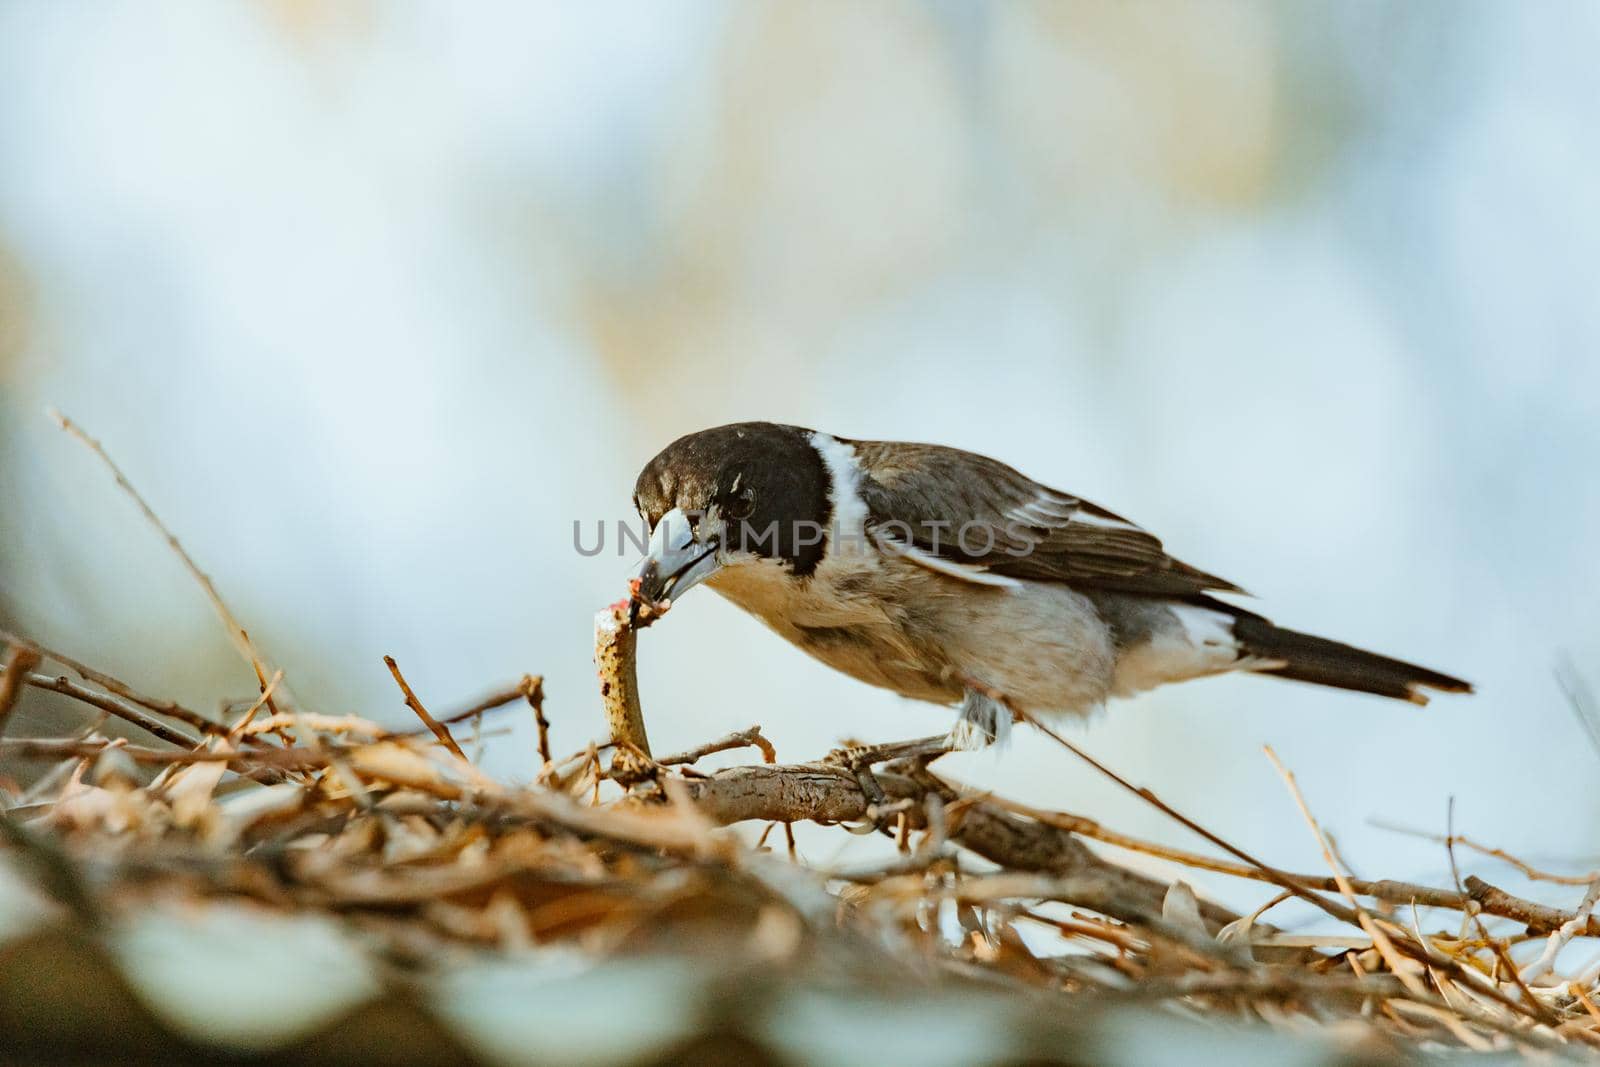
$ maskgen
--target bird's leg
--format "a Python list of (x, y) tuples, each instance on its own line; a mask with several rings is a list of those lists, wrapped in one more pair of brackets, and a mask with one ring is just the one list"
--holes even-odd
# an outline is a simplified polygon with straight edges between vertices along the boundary
[(1008, 737), (1014, 714), (990, 691), (967, 685), (960, 709), (960, 714), (947, 739), (947, 745), (951, 750), (960, 751), (980, 750), (997, 742), (1003, 743)]
[(942, 734), (907, 741), (873, 745), (853, 745), (834, 750), (825, 758), (825, 762), (838, 764), (851, 771), (870, 806), (883, 806), (889, 799), (872, 772), (873, 765), (899, 759), (916, 759), (928, 762), (949, 751), (948, 738)]

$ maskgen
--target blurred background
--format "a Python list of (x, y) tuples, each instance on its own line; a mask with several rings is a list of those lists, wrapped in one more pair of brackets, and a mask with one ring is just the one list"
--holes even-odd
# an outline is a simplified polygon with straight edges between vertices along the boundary
[[(1070, 735), (1189, 814), (1282, 866), (1318, 870), (1317, 851), (1259, 746), (1274, 745), (1361, 875), (1438, 881), (1447, 866), (1442, 848), (1372, 825), (1378, 819), (1441, 832), (1452, 795), (1458, 829), (1548, 863), (1594, 864), (1597, 756), (1555, 679), (1558, 662), (1600, 672), (1600, 386), (1599, 7), (1581, 2), (749, 3), (452, 5), (304, 0), (146, 5), (5, 1), (0, 4), (0, 621), (158, 693), (206, 707), (255, 687), (192, 581), (91, 456), (42, 414), (55, 404), (97, 435), (203, 565), (306, 706), (410, 722), (380, 656), (393, 653), (425, 702), (446, 709), (527, 671), (544, 673), (557, 750), (604, 733), (590, 664), (592, 613), (621, 594), (637, 554), (575, 552), (573, 525), (626, 519), (637, 468), (679, 434), (744, 418), (795, 422), (847, 436), (930, 440), (984, 451), (1146, 524), (1181, 558), (1242, 583), (1276, 620), (1471, 677), (1480, 694), (1415, 707), (1248, 677), (1200, 681), (1117, 704)], [(707, 591), (641, 640), (641, 680), (654, 744), (672, 750), (760, 721), (785, 759), (813, 758), (846, 737), (882, 741), (946, 729), (949, 714), (836, 677)], [(1044, 740), (1021, 732), (1009, 749), (950, 761), (959, 778), (1180, 845), (1199, 844)], [(529, 779), (537, 768), (530, 723), (512, 709), (484, 756), (492, 774)], [(10, 736), (49, 731), (62, 711), (34, 692), (12, 719)], [(1265, 899), (1257, 887), (1204, 886), (1237, 903)], [(802, 846), (820, 863), (837, 859), (837, 835)]]

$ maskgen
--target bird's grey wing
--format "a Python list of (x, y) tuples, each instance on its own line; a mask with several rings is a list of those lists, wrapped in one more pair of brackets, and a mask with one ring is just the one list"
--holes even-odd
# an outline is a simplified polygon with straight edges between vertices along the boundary
[(1126, 592), (1187, 597), (1212, 591), (1241, 592), (1234, 584), (1170, 557), (1156, 537), (1104, 508), (1033, 481), (1005, 464), (981, 455), (943, 446), (863, 441), (852, 442), (862, 471), (860, 490), (868, 509), (868, 527), (875, 537), (909, 547), (917, 559), (973, 580), (1032, 579)]

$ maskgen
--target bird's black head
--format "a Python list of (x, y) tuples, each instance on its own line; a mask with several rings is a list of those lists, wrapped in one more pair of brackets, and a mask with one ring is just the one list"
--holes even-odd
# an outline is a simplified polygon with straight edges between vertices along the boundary
[[(763, 422), (729, 424), (688, 435), (672, 443), (646, 465), (635, 484), (634, 505), (652, 528), (651, 557), (646, 562), (647, 585), (652, 572), (668, 596), (707, 576), (719, 567), (762, 559), (780, 561), (801, 578), (813, 572), (822, 558), (831, 511), (829, 474), (822, 458), (812, 444), (811, 430)], [(675, 570), (684, 572), (675, 583), (671, 578)]]

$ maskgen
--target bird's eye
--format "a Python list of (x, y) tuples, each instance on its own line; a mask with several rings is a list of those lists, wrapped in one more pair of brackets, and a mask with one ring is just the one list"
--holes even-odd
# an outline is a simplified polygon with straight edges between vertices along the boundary
[(723, 510), (725, 515), (735, 520), (743, 520), (749, 518), (753, 512), (754, 504), (754, 495), (746, 489), (741, 491), (731, 494)]

